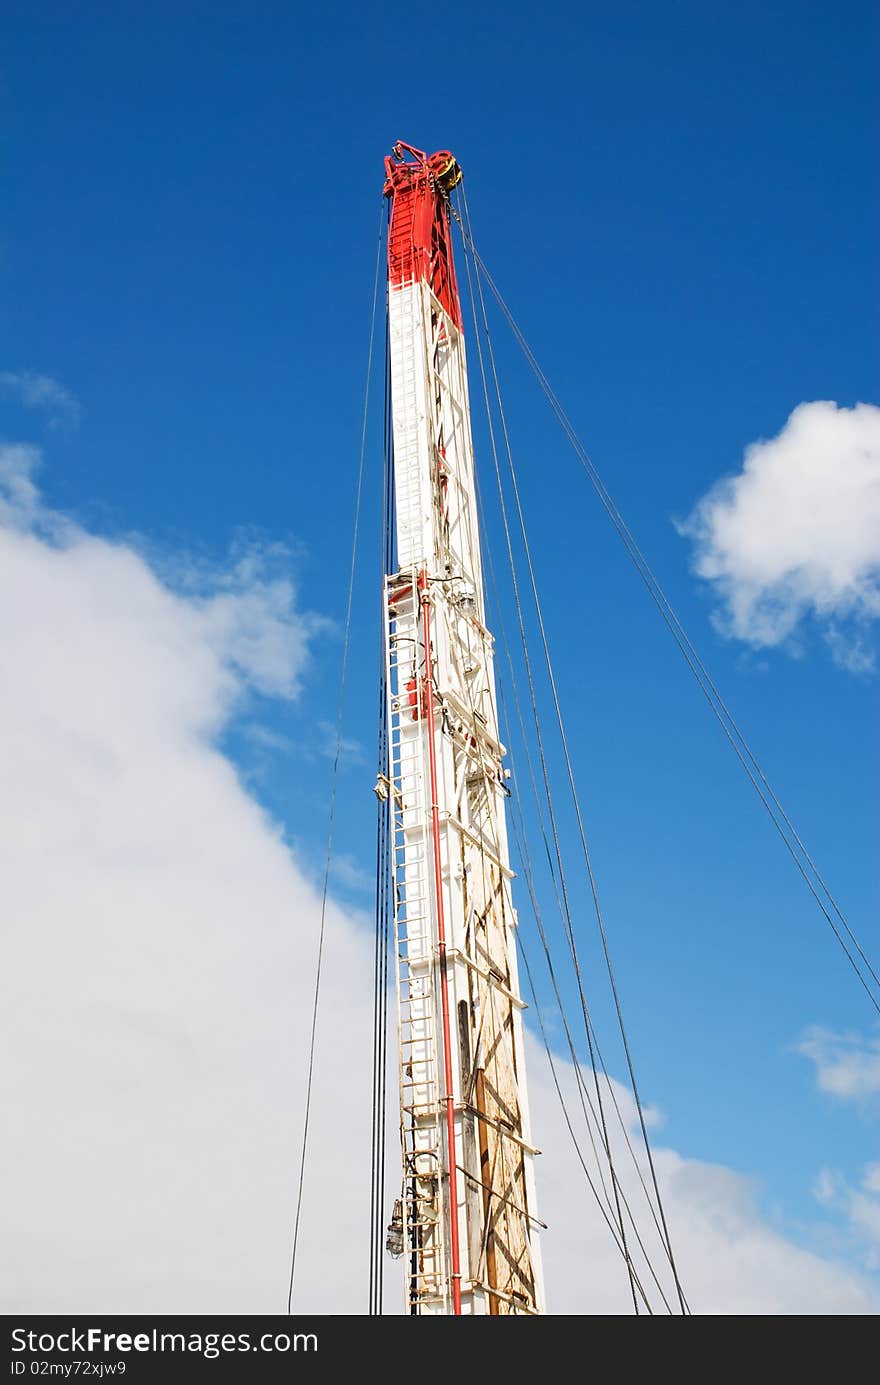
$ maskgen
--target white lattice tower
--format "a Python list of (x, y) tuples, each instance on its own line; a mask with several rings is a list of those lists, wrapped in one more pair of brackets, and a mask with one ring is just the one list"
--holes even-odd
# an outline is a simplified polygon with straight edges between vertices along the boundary
[(486, 624), (462, 321), (449, 236), (448, 193), (461, 174), (448, 152), (430, 156), (400, 144), (386, 164), (386, 193), (392, 200), (389, 236), (389, 333), (398, 570), (385, 579), (394, 909), (399, 1031), (406, 1309), (416, 1314), (531, 1314), (543, 1312), (543, 1290), (535, 1215), (533, 1156), (526, 1091), (523, 1038), (505, 817), (506, 784), (497, 714), (492, 639)]

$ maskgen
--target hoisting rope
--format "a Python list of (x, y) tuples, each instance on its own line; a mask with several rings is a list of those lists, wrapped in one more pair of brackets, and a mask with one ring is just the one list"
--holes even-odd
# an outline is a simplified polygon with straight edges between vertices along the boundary
[[(475, 278), (480, 304), (482, 322), (512, 489), (531, 591), (564, 759), (566, 772), (608, 977), (632, 1091), (671, 1268), (682, 1313), (687, 1311), (683, 1290), (679, 1280), (661, 1196), (614, 969), (583, 819), (565, 727), (528, 538), (496, 366), (494, 351), (482, 287), (479, 261), (476, 256), (466, 195), (463, 186), (461, 192), (469, 245), (474, 256)], [(507, 521), (504, 497), (499, 475), (499, 493), (506, 531)], [(578, 972), (572, 929), (570, 939), (575, 967)]]
[[(536, 925), (576, 1077), (579, 1099), (605, 1202), (613, 1217), (614, 1210), (591, 1126), (591, 1115), (598, 1132), (600, 1123), (578, 1057), (565, 1004), (563, 1000), (534, 882), (534, 871), (518, 792), (509, 799), (512, 835), (522, 867)], [(477, 484), (477, 502), (490, 585), (492, 613), (491, 624), (497, 631), (509, 671), (510, 685), (540, 831), (560, 918), (564, 918), (564, 907), (554, 867), (518, 691), (517, 679), (498, 592), (491, 546), (486, 540), (486, 528), (479, 486)], [(590, 1019), (593, 1044), (626, 1145), (667, 1260), (669, 1254), (658, 1217), (632, 1144), (594, 1028)], [(625, 1262), (629, 1260), (629, 1252), (606, 1213), (589, 1172), (560, 1089), (552, 1056), (545, 1043), (545, 1049), (566, 1123), (588, 1183)], [(508, 751), (514, 785), (518, 788), (519, 780), (503, 680), (499, 679), (498, 692), (503, 739)], [(672, 1311), (642, 1238), (625, 1192), (621, 1184), (620, 1197), (639, 1247), (668, 1312)], [(517, 939), (531, 984), (531, 971), (520, 932)], [(641, 1286), (636, 1284), (649, 1313), (653, 1311)], [(543, 1037), (544, 1033), (538, 1002), (534, 995), (534, 1003)]]
[(310, 1034), (306, 1091), (297, 1198), (292, 1239), (287, 1307), (288, 1315), (292, 1314), (296, 1266), (310, 1125), (323, 954), (339, 769), (343, 740), (343, 719), (346, 678), (349, 654), (363, 480), (379, 279), (383, 241), (382, 227), (385, 211), (384, 198), (380, 210), (363, 412), (354, 512), (353, 533), (336, 724), (334, 756), (332, 765), (326, 851), (323, 875)]
[[(510, 799), (512, 835), (521, 864), (539, 937), (570, 1054), (585, 1122), (606, 1203), (613, 1213), (586, 1106), (598, 1127), (598, 1120), (581, 1068), (559, 984), (534, 880), (534, 873), (525, 825), (516, 793)], [(558, 906), (562, 916), (562, 908), (518, 693), (514, 666), (498, 599), (490, 548), (486, 545), (492, 590), (495, 598), (492, 624), (498, 631), (510, 673), (510, 684), (543, 844)], [(660, 1222), (635, 1153), (594, 1029), (593, 1041), (603, 1074), (628, 1151), (667, 1259), (668, 1251)], [(517, 938), (532, 988), (533, 1000), (554, 1082), (563, 1107), (563, 1113), (591, 1191), (598, 1199), (598, 1193), (589, 1175), (559, 1087), (551, 1054), (547, 1048), (545, 1032), (522, 937), (518, 932)], [(642, 1238), (625, 1192), (621, 1186), (621, 1198), (637, 1242), (668, 1312), (672, 1311)], [(518, 787), (519, 781), (503, 682), (499, 681), (498, 689), (504, 740), (508, 750), (514, 784)], [(626, 1260), (624, 1249), (615, 1233), (615, 1242)]]
[[(551, 1072), (568, 1130), (585, 1177), (618, 1250), (631, 1270), (636, 1290), (648, 1313), (652, 1315), (653, 1309), (642, 1282), (613, 1222), (614, 1208), (606, 1187), (601, 1163), (587, 1110), (587, 1104), (597, 1129), (599, 1121), (579, 1064), (566, 1011), (562, 1000), (533, 882), (531, 860), (516, 796), (510, 798), (512, 832), (523, 868), (578, 1082), (578, 1094), (603, 1193), (607, 1211), (590, 1174), (559, 1084), (552, 1053), (548, 1048), (541, 1010), (535, 994), (534, 1004)], [(491, 547), (485, 540), (485, 528), (479, 488), (475, 478), (478, 520), (490, 577), (491, 589), (496, 598), (497, 624), (512, 673), (511, 657), (498, 601)], [(622, 1186), (620, 1195), (639, 1247), (662, 1300), (668, 1312), (672, 1311), (642, 1238)], [(611, 1097), (642, 1188), (648, 1196), (644, 1179), (634, 1153), (604, 1061), (593, 1031), (593, 1039)], [(516, 772), (502, 682), (498, 685), (502, 732), (510, 750), (511, 771), (516, 782)], [(533, 993), (534, 989), (528, 957), (523, 946), (521, 933), (517, 931), (517, 940)], [(494, 788), (483, 765), (484, 787), (487, 807), (494, 800)], [(473, 688), (467, 684), (467, 699), (472, 719), (477, 716)], [(482, 841), (485, 828), (484, 811), (480, 807), (475, 834)], [(542, 835), (552, 875), (552, 863), (549, 859), (549, 849), (542, 821)], [(521, 725), (522, 721), (514, 678), (513, 689)], [(526, 740), (525, 746), (534, 788), (534, 776)], [(472, 569), (475, 565), (473, 548), (468, 530)], [(660, 1229), (650, 1198), (649, 1205), (655, 1225)], [(485, 853), (481, 852), (485, 891)]]
[[(649, 1315), (653, 1315), (653, 1309), (641, 1279), (621, 1239), (612, 1217), (606, 1209), (591, 1176), (577, 1137), (559, 1079), (527, 953), (520, 938), (517, 934), (518, 951), (525, 969), (532, 1006), (535, 1011), (542, 1043), (556, 1093), (569, 1134), (586, 1179), (617, 1248), (627, 1263), (639, 1296)], [(650, 1272), (668, 1312), (672, 1311), (639, 1235), (636, 1223), (632, 1221), (634, 1231)]]
[(592, 1037), (592, 1029), (583, 982), (550, 786), (549, 773), (538, 712), (536, 694), (523, 615), (509, 523), (506, 508), (480, 333), (477, 319), (470, 260), (465, 242), (465, 264), (474, 325), (480, 375), (487, 414), (490, 442), (501, 506), (507, 552), (534, 721), (538, 753), (542, 771), (564, 907), (564, 918), (569, 948), (580, 999), (606, 1158), (614, 1195), (616, 1220), (625, 1256), (634, 1311), (639, 1314), (638, 1298), (632, 1262), (626, 1246), (626, 1232), (621, 1205), (619, 1185), (609, 1138)]
[[(578, 1095), (602, 1191), (601, 1198), (589, 1172), (559, 1084), (552, 1055), (547, 1044), (545, 1031), (521, 934), (517, 931), (517, 939), (532, 990), (534, 1005), (554, 1083), (568, 1129), (589, 1187), (628, 1269), (632, 1269), (635, 1285), (650, 1314), (653, 1310), (635, 1271), (627, 1245), (612, 1220), (616, 1211), (606, 1185), (602, 1163), (593, 1133), (591, 1115), (599, 1137), (600, 1120), (584, 1078), (565, 1005), (563, 1000), (536, 890), (528, 838), (517, 795), (513, 793), (509, 801), (511, 830), (522, 867), (527, 889), (577, 1082)], [(477, 485), (478, 509), (493, 602), (492, 628), (497, 629), (510, 673), (510, 681), (543, 842), (560, 916), (563, 917), (563, 905), (553, 864), (521, 708), (513, 662), (498, 595), (491, 546), (485, 539), (486, 530), (479, 489)], [(593, 1042), (620, 1125), (654, 1221), (659, 1231), (659, 1224), (639, 1166), (590, 1020)], [(498, 693), (503, 739), (508, 751), (514, 785), (519, 784), (503, 681), (498, 681)], [(668, 1311), (669, 1304), (644, 1244), (624, 1191), (620, 1185), (619, 1193), (637, 1242)]]
[[(554, 994), (566, 1037), (585, 1123), (602, 1185), (602, 1197), (591, 1177), (573, 1125), (557, 1074), (527, 951), (521, 934), (517, 932), (516, 941), (526, 972), (531, 1000), (538, 1022), (541, 1039), (565, 1122), (589, 1187), (616, 1245), (622, 1256), (648, 1314), (654, 1312), (628, 1246), (619, 1235), (613, 1219), (615, 1209), (605, 1186), (600, 1162), (587, 1111), (587, 1106), (598, 1129), (598, 1120), (590, 1094), (586, 1087), (557, 978), (533, 879), (524, 826), (511, 814), (512, 834), (523, 869), (523, 873), (552, 983)], [(618, 1192), (637, 1243), (668, 1314), (673, 1314), (671, 1307), (640, 1232), (622, 1184)], [(606, 1081), (613, 1098), (613, 1089), (606, 1073)], [(621, 1117), (622, 1129), (627, 1133)]]
[[(587, 1110), (588, 1105), (597, 1129), (599, 1123), (590, 1093), (586, 1087), (559, 984), (534, 880), (534, 873), (525, 825), (517, 793), (509, 798), (511, 831), (523, 870), (523, 874), (576, 1078), (579, 1098), (605, 1201), (613, 1216), (614, 1210), (607, 1189)], [(588, 1170), (561, 1091), (548, 1041), (526, 948), (518, 929), (517, 943), (525, 966), (545, 1051), (564, 1117), (589, 1186), (611, 1231), (617, 1246), (626, 1261), (630, 1260), (629, 1252), (606, 1213)], [(499, 629), (511, 675), (511, 685), (517, 710), (550, 873), (554, 873), (517, 693), (512, 661), (496, 595), (493, 624)], [(620, 1195), (637, 1242), (668, 1311), (672, 1311), (643, 1241), (622, 1185)], [(503, 682), (499, 681), (498, 687), (502, 729), (509, 756), (514, 785), (519, 785)], [(647, 1189), (633, 1150), (594, 1031), (593, 1041), (619, 1121), (643, 1189), (648, 1197)], [(654, 1312), (636, 1275), (636, 1285), (649, 1313)], [(659, 1227), (653, 1206), (648, 1198), (655, 1224)], [(497, 591), (489, 558), (493, 590)]]
[[(473, 257), (478, 283), (482, 277), (496, 301), (554, 413), (593, 486), (621, 541), (740, 763), (875, 1010), (880, 1014), (880, 978), (794, 825), (769, 782), (757, 758), (693, 644), (573, 426), (474, 244), (466, 203), (463, 198), (464, 218), (452, 211), (466, 245)], [(855, 952), (873, 981), (871, 985), (855, 957)], [(837, 917), (842, 933), (831, 914)]]
[[(479, 890), (484, 901), (490, 898), (494, 888), (485, 846), (485, 840), (498, 841), (497, 798), (497, 780), (490, 774), (487, 761), (481, 757), (482, 799), (473, 804), (476, 814), (472, 820), (475, 842), (479, 844), (480, 866)], [(505, 1144), (503, 1140), (496, 1145), (495, 1158), (489, 1171), (490, 1185), (480, 1184), (500, 1204), (510, 1207), (517, 1206), (497, 1191), (498, 1186), (512, 1187), (518, 1175), (516, 1169), (508, 1166)], [(478, 551), (479, 535), (484, 531), (477, 478), (474, 474), (477, 520), (476, 533), (469, 522), (464, 527), (464, 540), (467, 552), (468, 571), (479, 572), (481, 565)], [(475, 726), (483, 719), (477, 704), (477, 693), (471, 680), (466, 678), (464, 684), (466, 702), (471, 724)], [(495, 1215), (488, 1204), (482, 1239), (481, 1266), (495, 1223)], [(482, 628), (478, 636), (481, 647), (480, 661), (485, 665), (492, 657), (490, 650), (492, 640)], [(496, 989), (490, 988), (489, 1007), (495, 1032), (500, 1032), (500, 1022), (496, 1009)], [(505, 912), (505, 893), (510, 911), (513, 903), (509, 899), (509, 882), (505, 885), (503, 875), (499, 881), (502, 894), (502, 918)], [(478, 1069), (473, 1066), (465, 1099), (469, 1104), (477, 1081)], [(481, 1050), (486, 1012), (483, 1008), (474, 1051)], [(546, 1226), (531, 1215), (525, 1213), (529, 1225)], [(491, 549), (485, 548), (491, 571)], [(588, 1133), (592, 1142), (592, 1133), (588, 1125)], [(469, 634), (468, 651), (471, 647)]]
[[(376, 917), (374, 963), (372, 1096), (369, 1315), (382, 1315), (384, 1274), (384, 1205), (386, 1158), (387, 1058), (388, 1022), (388, 969), (391, 919), (393, 915), (391, 895), (391, 793), (378, 801), (376, 869)], [(387, 667), (385, 638), (384, 577), (395, 570), (393, 513), (394, 499), (393, 449), (392, 438), (388, 300), (386, 291), (385, 308), (385, 363), (382, 520), (379, 557), (381, 602), (379, 629), (378, 784), (389, 779), (389, 737)]]

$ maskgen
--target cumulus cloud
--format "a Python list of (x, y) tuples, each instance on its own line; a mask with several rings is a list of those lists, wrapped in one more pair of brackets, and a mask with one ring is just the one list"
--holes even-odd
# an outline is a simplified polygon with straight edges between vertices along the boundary
[(797, 1046), (797, 1051), (815, 1064), (817, 1082), (821, 1090), (839, 1099), (864, 1104), (880, 1098), (880, 1038), (868, 1037), (854, 1033), (839, 1033), (815, 1025), (807, 1031)]
[(79, 421), (81, 410), (80, 403), (70, 391), (50, 376), (27, 371), (0, 371), (0, 396), (15, 399), (27, 408), (41, 410), (47, 415), (50, 427), (76, 426)]
[[(217, 745), (250, 685), (294, 697), (311, 639), (287, 590), (267, 596), (259, 567), (211, 592), (173, 589), (132, 546), (99, 538), (42, 509), (33, 481), (34, 453), (0, 454), (7, 507), (0, 512), (0, 727), (5, 761), (0, 786), (0, 849), (6, 934), (1, 1006), (10, 1041), (0, 1080), (7, 1123), (0, 1173), (0, 1307), (10, 1312), (284, 1312), (319, 900), (309, 876)], [(365, 1312), (369, 1194), (370, 938), (367, 922), (331, 903), (328, 918), (316, 1093), (300, 1255), (297, 1307), (302, 1311)], [(696, 1310), (707, 1312), (862, 1312), (878, 1307), (864, 1278), (795, 1247), (761, 1217), (750, 1186), (736, 1174), (659, 1148), (656, 1157), (684, 1279)], [(540, 1052), (534, 1048), (531, 1075), (534, 1129), (545, 1152), (538, 1169), (550, 1307), (556, 1313), (627, 1312), (626, 1278), (584, 1183)], [(560, 1062), (560, 1082), (572, 1101), (574, 1073)], [(399, 1306), (399, 1287), (389, 1269), (388, 1311)]]
[[(5, 740), (0, 812), (6, 936), (2, 1007), (14, 1061), (3, 1065), (3, 1105), (10, 1118), (4, 1149), (0, 1299), (5, 1310), (283, 1311), (316, 932), (316, 894), (274, 825), (243, 790), (233, 766), (216, 750), (216, 740), (250, 685), (292, 695), (307, 656), (308, 636), (286, 590), (267, 593), (260, 578), (216, 593), (182, 596), (161, 582), (132, 547), (99, 539), (41, 511), (21, 453), (5, 458), (9, 486), (0, 541), (4, 638), (0, 644), (0, 722)], [(327, 1306), (329, 1284), (340, 1272), (323, 1224), (328, 1205), (364, 1244), (368, 1175), (350, 1167), (342, 1126), (367, 1121), (369, 1023), (364, 1004), (341, 1035), (329, 1024), (321, 1030), (323, 1094), (315, 1113), (314, 1140), (326, 1156), (314, 1164), (303, 1231), (303, 1308)], [(334, 909), (331, 913), (326, 1013), (362, 992), (371, 957), (365, 935)], [(357, 1304), (361, 1286), (341, 1273), (341, 1296)]]
[(824, 400), (798, 405), (777, 437), (753, 443), (746, 451), (742, 472), (718, 482), (699, 502), (679, 531), (693, 539), (695, 571), (712, 584), (719, 601), (715, 623), (727, 634), (759, 648), (788, 643), (791, 649), (806, 618), (816, 618), (836, 662), (856, 672), (873, 668), (874, 657), (866, 634), (868, 623), (880, 615), (880, 408), (864, 403), (849, 409)]

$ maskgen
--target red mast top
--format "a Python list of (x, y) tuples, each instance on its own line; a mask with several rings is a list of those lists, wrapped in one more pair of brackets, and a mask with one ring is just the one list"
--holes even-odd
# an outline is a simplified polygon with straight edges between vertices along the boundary
[(453, 260), (449, 218), (448, 193), (461, 179), (461, 169), (452, 154), (445, 150), (429, 155), (399, 140), (385, 161), (385, 196), (392, 199), (388, 247), (388, 277), (391, 288), (400, 288), (422, 279), (426, 280), (436, 298), (458, 328), (463, 326)]

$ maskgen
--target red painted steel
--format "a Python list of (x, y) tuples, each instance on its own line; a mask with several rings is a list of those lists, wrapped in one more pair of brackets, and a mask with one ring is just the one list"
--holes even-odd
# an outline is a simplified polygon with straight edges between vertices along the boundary
[(449, 150), (429, 155), (399, 141), (392, 155), (385, 158), (385, 195), (392, 200), (388, 245), (388, 279), (392, 290), (425, 279), (435, 296), (458, 328), (463, 325), (453, 259), (447, 195), (460, 179), (461, 170)]
[(453, 1313), (461, 1316), (461, 1274), (458, 1211), (458, 1179), (455, 1136), (452, 1056), (449, 1005), (449, 992), (443, 890), (435, 737), (434, 698), (430, 614), (430, 596), (427, 569), (419, 574), (419, 588), (421, 595), (425, 660), (424, 688), (426, 729), (428, 743), (432, 838), (437, 918), (445, 1092), (446, 1123), (449, 1171), (450, 1244), (452, 1275)]

